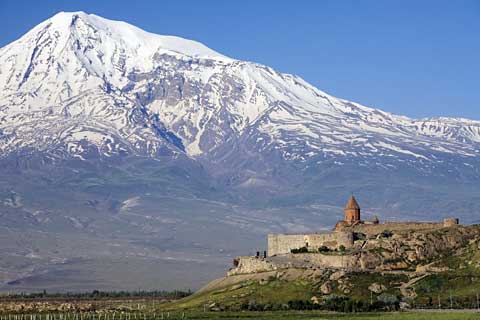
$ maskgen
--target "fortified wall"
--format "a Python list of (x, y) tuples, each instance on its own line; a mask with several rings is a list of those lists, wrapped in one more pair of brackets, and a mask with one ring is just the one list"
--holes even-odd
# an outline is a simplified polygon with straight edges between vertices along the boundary
[(346, 249), (351, 248), (354, 243), (354, 233), (362, 233), (367, 235), (377, 235), (387, 230), (396, 232), (403, 231), (412, 231), (431, 230), (454, 226), (460, 224), (457, 218), (448, 218), (444, 219), (443, 223), (429, 222), (392, 222), (380, 223), (376, 216), (371, 222), (361, 220), (360, 208), (355, 198), (351, 196), (345, 208), (345, 219), (337, 222), (333, 232), (327, 233), (303, 234), (268, 234), (268, 240), (267, 251), (269, 257), (291, 253), (291, 249), (297, 249), (305, 247), (312, 252), (318, 251), (319, 247), (325, 247), (331, 250), (339, 249), (342, 245)]
[(454, 224), (450, 226), (439, 223), (438, 226), (442, 226), (442, 232), (437, 232), (433, 229), (426, 229), (408, 232), (396, 231), (390, 236), (376, 236), (355, 240), (354, 246), (344, 251), (328, 251), (316, 252), (312, 250), (305, 253), (293, 253), (277, 254), (263, 258), (259, 256), (246, 256), (234, 258), (234, 266), (227, 275), (233, 275), (275, 271), (287, 269), (306, 269), (317, 270), (334, 269), (347, 271), (404, 272), (443, 272), (447, 270), (444, 266), (438, 267), (432, 263), (432, 258), (444, 256), (463, 247), (472, 241), (480, 241), (480, 228), (476, 226), (466, 227)]
[[(425, 265), (419, 263), (431, 262), (431, 258), (441, 253), (450, 252), (459, 248), (467, 241), (475, 237), (480, 237), (480, 229), (463, 227), (457, 218), (447, 218), (440, 222), (392, 222), (380, 223), (377, 216), (371, 221), (361, 221), (360, 208), (355, 198), (351, 196), (345, 208), (345, 219), (337, 222), (333, 231), (329, 233), (297, 234), (268, 234), (268, 254), (261, 257), (258, 251), (256, 256), (242, 256), (234, 259), (234, 266), (227, 275), (234, 275), (273, 271), (294, 268), (314, 270), (328, 268), (363, 271), (380, 271), (413, 270), (438, 272), (445, 271), (429, 264)], [(294, 249), (304, 248), (308, 249), (301, 252), (290, 252)], [(444, 232), (438, 233), (433, 231), (444, 228)], [(444, 237), (446, 231), (450, 235)]]
[(322, 234), (300, 234), (296, 235), (280, 234), (268, 234), (268, 256), (272, 256), (280, 254), (286, 254), (290, 253), (292, 249), (296, 249), (306, 247), (312, 250), (317, 250), (323, 246), (333, 250), (337, 249), (341, 246), (348, 248), (352, 248), (354, 240), (352, 231), (341, 231)]
[(227, 275), (229, 276), (239, 274), (243, 274), (263, 272), (273, 271), (278, 269), (278, 266), (272, 262), (264, 258), (247, 256), (242, 256), (234, 258), (234, 268), (228, 271)]
[(355, 232), (363, 233), (367, 235), (373, 235), (378, 234), (386, 230), (401, 232), (402, 231), (411, 231), (434, 230), (459, 225), (459, 220), (456, 218), (447, 218), (442, 222), (388, 222), (376, 224), (359, 224), (354, 226), (350, 228), (346, 228), (343, 230), (351, 230)]
[(246, 256), (238, 257), (235, 260), (234, 268), (230, 269), (227, 274), (229, 276), (253, 273), (267, 272), (291, 268), (297, 268), (302, 269), (311, 268), (313, 269), (320, 268), (353, 269), (360, 270), (359, 259), (353, 255), (334, 255), (312, 254), (306, 253), (304, 254), (290, 254), (282, 256), (275, 256), (266, 258)]
[(308, 248), (311, 251), (316, 251), (321, 247), (325, 247), (331, 250), (339, 249), (342, 246), (346, 248), (351, 248), (354, 242), (353, 231), (354, 230), (343, 228), (348, 226), (352, 226), (360, 222), (360, 208), (355, 198), (351, 196), (345, 208), (345, 219), (341, 225), (341, 229), (339, 225), (334, 232), (327, 233), (305, 234), (290, 235), (284, 234), (268, 234), (268, 256), (270, 257), (276, 255), (290, 253), (292, 249), (298, 249), (304, 247)]

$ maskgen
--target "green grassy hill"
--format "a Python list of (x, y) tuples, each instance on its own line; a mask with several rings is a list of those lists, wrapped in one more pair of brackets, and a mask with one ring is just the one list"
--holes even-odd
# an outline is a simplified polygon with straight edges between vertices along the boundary
[[(221, 278), (211, 283), (193, 295), (179, 301), (165, 305), (165, 309), (202, 310), (220, 311), (316, 309), (342, 311), (362, 311), (407, 308), (480, 308), (480, 239), (474, 238), (459, 249), (451, 252), (444, 251), (428, 263), (429, 269), (421, 271), (401, 270), (378, 272), (348, 272), (331, 269), (295, 268), (248, 274), (242, 274)], [(438, 234), (449, 236), (454, 233), (439, 229)]]

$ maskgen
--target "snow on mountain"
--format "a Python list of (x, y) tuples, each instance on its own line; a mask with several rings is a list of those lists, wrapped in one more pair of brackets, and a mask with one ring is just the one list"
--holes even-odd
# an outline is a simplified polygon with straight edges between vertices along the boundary
[(283, 74), (263, 65), (228, 58), (197, 42), (176, 37), (154, 35), (123, 22), (113, 21), (81, 12), (67, 13), (62, 12), (40, 24), (18, 40), (0, 50), (0, 149), (4, 156), (20, 149), (61, 150), (66, 154), (83, 160), (92, 156), (105, 157), (132, 153), (156, 157), (164, 155), (183, 155), (217, 163), (228, 156), (221, 149), (242, 145), (249, 154), (275, 152), (284, 160), (305, 161), (318, 158), (359, 157), (399, 158), (403, 161), (437, 161), (439, 155), (448, 154), (475, 159), (480, 153), (480, 121), (461, 119), (437, 118), (417, 120), (395, 115), (330, 96), (293, 75)]
[[(5, 269), (6, 274), (16, 275), (4, 279), (3, 290), (38, 288), (37, 274), (41, 274), (41, 285), (63, 290), (82, 283), (81, 275), (95, 275), (111, 289), (125, 290), (125, 276), (143, 270), (135, 278), (135, 285), (163, 287), (171, 284), (178, 267), (172, 267), (171, 254), (185, 259), (181, 285), (190, 273), (192, 258), (199, 257), (203, 260), (196, 268), (211, 276), (216, 267), (223, 272), (226, 258), (255, 248), (268, 232), (285, 233), (329, 228), (343, 215), (340, 207), (353, 191), (360, 200), (364, 219), (378, 215), (384, 220), (424, 220), (455, 216), (463, 222), (476, 222), (480, 192), (480, 121), (452, 118), (410, 119), (334, 97), (314, 87), (295, 75), (283, 74), (263, 65), (228, 58), (194, 41), (148, 33), (128, 24), (79, 12), (60, 13), (40, 24), (16, 41), (0, 49), (0, 226), (7, 232), (0, 245), (5, 261), (39, 251), (46, 260), (26, 260)], [(147, 260), (151, 257), (152, 274), (157, 274), (162, 261), (154, 257), (163, 257), (169, 262), (163, 273), (168, 281), (158, 284), (144, 272)], [(68, 259), (67, 270), (79, 270), (71, 277), (58, 277), (60, 259)], [(120, 272), (104, 274), (98, 273), (108, 261), (114, 261)], [(48, 285), (48, 278), (61, 283), (61, 287)]]

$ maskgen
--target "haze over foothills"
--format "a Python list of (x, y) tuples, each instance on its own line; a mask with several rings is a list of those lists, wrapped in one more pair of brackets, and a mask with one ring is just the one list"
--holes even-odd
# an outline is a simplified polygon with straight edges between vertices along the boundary
[(330, 230), (343, 215), (343, 204), (352, 193), (362, 202), (362, 217), (369, 221), (378, 215), (382, 221), (433, 220), (455, 217), (463, 223), (479, 223), (478, 206), (480, 199), (480, 123), (477, 105), (478, 42), (475, 37), (479, 22), (477, 2), (465, 1), (462, 7), (446, 2), (434, 2), (360, 5), (354, 2), (321, 1), (294, 7), (272, 2), (234, 4), (217, 1), (208, 3), (140, 2), (134, 6), (119, 1), (83, 4), (21, 1), (0, 4), (0, 174), (0, 290), (5, 291), (38, 290), (113, 290), (195, 288), (225, 273), (233, 257), (265, 250), (265, 234), (294, 233), (302, 235)]

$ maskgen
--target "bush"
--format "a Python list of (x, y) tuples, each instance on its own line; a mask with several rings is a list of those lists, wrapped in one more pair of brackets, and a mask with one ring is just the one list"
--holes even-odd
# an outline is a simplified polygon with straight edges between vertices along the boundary
[(262, 311), (264, 309), (263, 305), (259, 304), (254, 300), (252, 301), (250, 301), (247, 306), (247, 310), (252, 311)]
[(291, 253), (295, 254), (300, 253), (308, 253), (308, 248), (306, 247), (300, 247), (302, 248), (295, 249), (291, 249)]
[(356, 231), (353, 235), (353, 237), (354, 241), (359, 240), (366, 240), (367, 238), (366, 234), (362, 233), (357, 233)]
[(398, 310), (399, 308), (399, 300), (397, 296), (391, 294), (385, 293), (381, 293), (377, 298), (378, 301), (384, 309), (391, 310)]
[(324, 309), (332, 311), (339, 311), (343, 312), (345, 308), (344, 307), (345, 301), (349, 300), (349, 298), (345, 296), (341, 295), (332, 294), (325, 297)]
[(318, 249), (319, 252), (329, 252), (330, 250), (328, 247), (324, 246), (320, 246)]
[(399, 306), (399, 301), (396, 296), (388, 294), (383, 294), (378, 297), (378, 299), (371, 304), (360, 300), (354, 300), (346, 296), (342, 295), (331, 294), (323, 298), (323, 303), (319, 304), (316, 304), (309, 300), (290, 300), (287, 304), (273, 303), (262, 304), (254, 300), (240, 304), (240, 310), (261, 311), (296, 310), (326, 310), (340, 312), (363, 312), (387, 310), (398, 310)]
[(393, 234), (394, 233), (390, 230), (384, 230), (380, 235), (381, 238), (390, 238)]

